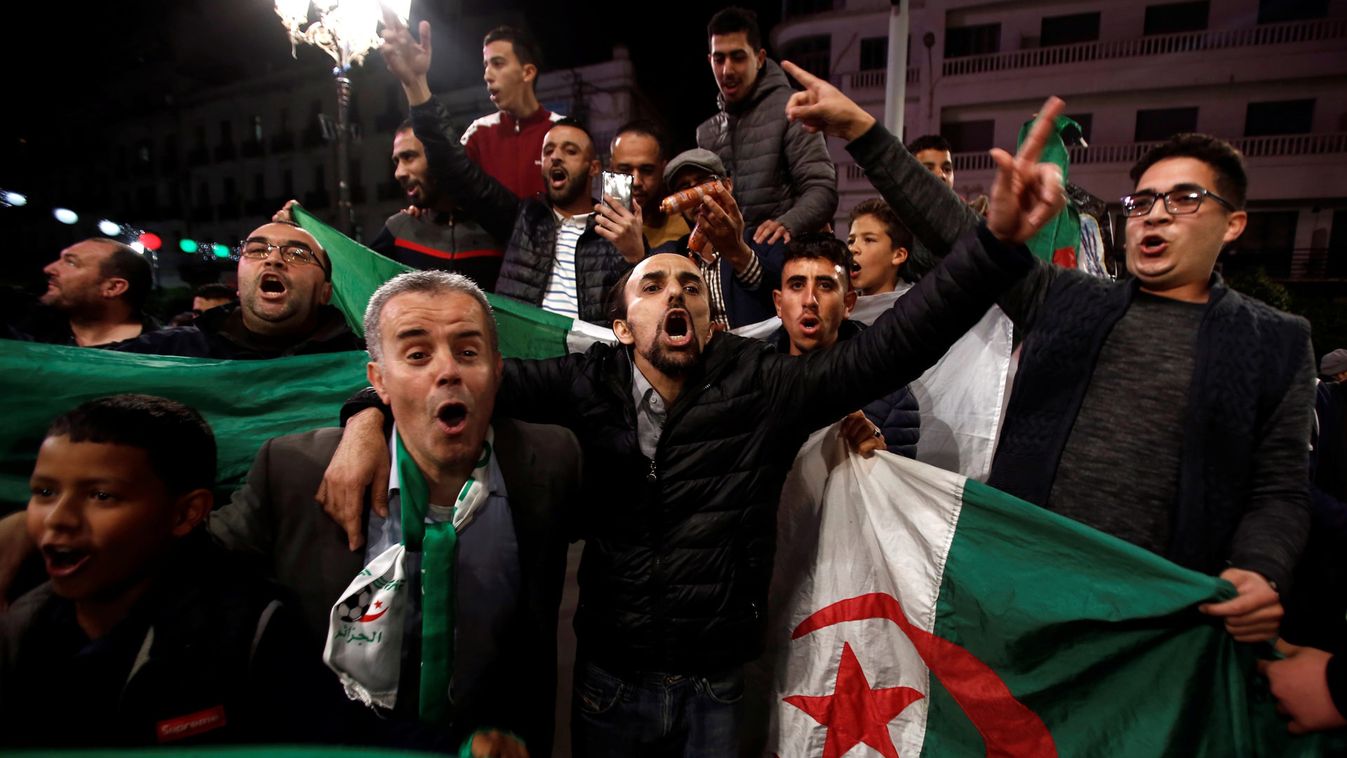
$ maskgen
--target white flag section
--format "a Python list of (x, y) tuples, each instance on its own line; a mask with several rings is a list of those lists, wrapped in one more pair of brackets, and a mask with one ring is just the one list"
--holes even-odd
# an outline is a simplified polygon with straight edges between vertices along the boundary
[[(976, 325), (957, 341), (937, 363), (909, 385), (919, 404), (921, 424), (916, 460), (981, 481), (987, 479), (997, 439), (1011, 371), (1012, 326), (1008, 317), (994, 305)], [(903, 285), (899, 291), (859, 298), (850, 318), (869, 325), (911, 287)], [(767, 340), (781, 325), (776, 317), (735, 329), (734, 334)]]
[[(890, 603), (884, 615), (854, 621), (856, 605), (877, 592), (895, 599), (916, 634), (933, 632), (942, 574), (959, 516), (964, 477), (881, 451), (868, 460), (848, 453), (834, 426), (817, 433), (803, 446), (785, 486), (779, 516), (778, 547), (769, 602), (768, 647), (763, 659), (772, 670), (752, 676), (776, 692), (771, 710), (767, 753), (784, 756), (842, 755), (856, 745), (884, 739), (882, 734), (857, 734), (823, 725), (842, 709), (879, 710), (873, 723), (888, 724), (886, 733), (900, 756), (920, 756), (925, 738), (930, 675), (912, 641), (913, 631), (896, 629)], [(826, 609), (848, 606), (854, 609), (831, 618)], [(792, 636), (813, 615), (812, 631)], [(893, 507), (867, 507), (875, 503), (890, 503)], [(885, 755), (859, 750), (854, 755)]]

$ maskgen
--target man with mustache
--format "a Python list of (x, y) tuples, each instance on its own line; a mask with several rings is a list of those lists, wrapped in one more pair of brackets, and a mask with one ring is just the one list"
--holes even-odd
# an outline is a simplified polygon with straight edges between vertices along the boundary
[(734, 194), (755, 243), (789, 241), (790, 235), (818, 231), (831, 222), (838, 205), (836, 169), (821, 135), (811, 134), (780, 116), (793, 91), (779, 64), (767, 58), (754, 12), (731, 6), (715, 14), (708, 25), (709, 61), (719, 89), (719, 112), (697, 128), (697, 145), (718, 155), (735, 180)]
[(399, 126), (395, 134), (392, 149), (394, 176), (411, 208), (397, 212), (388, 218), (384, 227), (368, 246), (380, 254), (415, 268), (453, 271), (467, 276), (488, 292), (493, 293), (503, 254), (502, 245), (455, 202), (453, 196), (436, 183), (429, 170), (424, 147), (416, 137), (409, 119)]
[(597, 322), (605, 321), (604, 296), (613, 282), (646, 253), (639, 207), (634, 212), (610, 197), (596, 206), (590, 196), (590, 183), (601, 172), (593, 139), (580, 123), (565, 118), (553, 124), (542, 141), (541, 160), (545, 194), (521, 200), (474, 163), (456, 138), (447, 109), (431, 96), (427, 80), (432, 51), (430, 24), (420, 22), (418, 42), (395, 16), (386, 15), (381, 51), (390, 71), (401, 82), (409, 103), (415, 136), (423, 143), (433, 181), (450, 192), (458, 205), (473, 215), (506, 248), (495, 292), (573, 318)]
[(190, 325), (160, 330), (109, 347), (125, 352), (221, 359), (266, 359), (294, 355), (337, 352), (362, 349), (362, 342), (349, 328), (341, 311), (327, 304), (331, 296), (330, 262), (315, 237), (291, 223), (269, 222), (251, 232), (239, 249), (238, 284), (240, 303), (209, 309)]
[[(589, 469), (578, 528), (586, 543), (580, 571), (573, 737), (577, 756), (632, 756), (658, 747), (660, 754), (736, 756), (742, 723), (737, 705), (744, 693), (743, 665), (761, 653), (780, 493), (796, 453), (809, 434), (916, 377), (982, 316), (997, 296), (1033, 264), (1022, 243), (1064, 206), (1060, 173), (1036, 164), (1054, 114), (1049, 111), (1031, 132), (1014, 163), (998, 172), (993, 210), (986, 225), (966, 237), (941, 268), (856, 337), (801, 358), (780, 354), (765, 342), (712, 331), (707, 286), (696, 263), (681, 254), (656, 254), (642, 261), (613, 289), (612, 323), (619, 345), (596, 344), (588, 352), (542, 361), (506, 360), (496, 414), (573, 429), (582, 446)], [(323, 485), (330, 492), (363, 492), (374, 472), (357, 472), (361, 462), (386, 458), (381, 412), (365, 408), (352, 418)], [(360, 530), (364, 503), (323, 498), (328, 510), (350, 535)]]
[(48, 285), (38, 304), (26, 303), (17, 308), (19, 316), (5, 326), (4, 338), (90, 347), (103, 347), (159, 328), (159, 324), (141, 310), (154, 283), (150, 263), (126, 244), (104, 237), (93, 237), (63, 249), (57, 259), (43, 269)]

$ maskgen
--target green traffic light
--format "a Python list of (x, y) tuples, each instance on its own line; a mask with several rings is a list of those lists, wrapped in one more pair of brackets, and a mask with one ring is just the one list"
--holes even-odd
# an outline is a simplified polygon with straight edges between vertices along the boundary
[(199, 248), (197, 241), (190, 239), (180, 239), (179, 246), (180, 250), (185, 253), (197, 253)]
[(228, 247), (219, 243), (215, 243), (212, 247), (213, 252), (216, 257), (223, 258), (228, 258), (230, 254), (230, 251)]

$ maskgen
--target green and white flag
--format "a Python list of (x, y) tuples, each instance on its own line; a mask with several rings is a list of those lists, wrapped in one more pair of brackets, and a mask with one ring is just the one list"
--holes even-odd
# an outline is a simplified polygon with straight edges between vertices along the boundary
[(1159, 556), (950, 472), (882, 452), (868, 460), (847, 453), (832, 430), (824, 430), (803, 447), (783, 494), (768, 630), (769, 755), (834, 757), (984, 756), (1034, 758), (1057, 756), (1196, 756), (1319, 755), (1325, 748), (1315, 739), (1290, 741), (1253, 676), (1255, 646), (1235, 644), (1220, 623), (1195, 611), (1197, 604), (1230, 597), (1234, 590), (1222, 580), (1182, 569)]

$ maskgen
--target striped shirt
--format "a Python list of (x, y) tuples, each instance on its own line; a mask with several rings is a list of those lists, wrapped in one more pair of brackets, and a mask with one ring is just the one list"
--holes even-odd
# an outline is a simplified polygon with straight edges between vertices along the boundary
[[(724, 298), (724, 287), (720, 272), (720, 254), (715, 251), (709, 261), (690, 251), (689, 255), (698, 265), (702, 276), (707, 285), (712, 321), (719, 324), (726, 330), (732, 329)], [(749, 263), (742, 274), (736, 272), (734, 276), (744, 288), (751, 291), (756, 290), (763, 280), (763, 270), (760, 260), (754, 251), (751, 255)]]
[(575, 319), (579, 318), (579, 304), (576, 277), (576, 247), (579, 238), (587, 228), (590, 213), (565, 218), (554, 209), (558, 222), (553, 267), (544, 294), (542, 306), (545, 310)]

